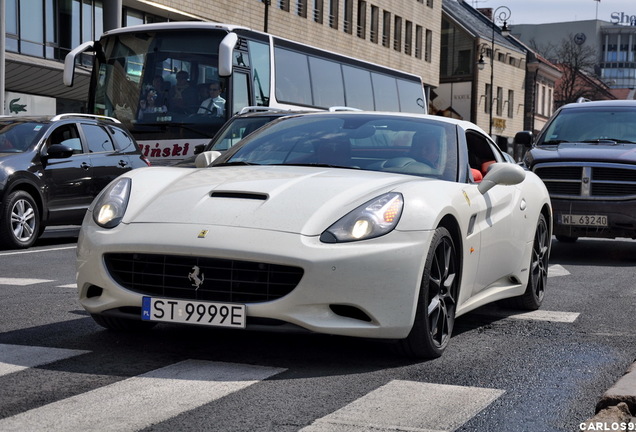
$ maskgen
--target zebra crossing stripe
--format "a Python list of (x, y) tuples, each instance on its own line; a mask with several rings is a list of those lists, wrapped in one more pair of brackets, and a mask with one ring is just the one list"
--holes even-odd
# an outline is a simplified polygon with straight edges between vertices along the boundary
[(28, 278), (0, 278), (0, 285), (24, 286), (36, 284), (49, 282), (53, 282), (53, 280), (36, 279)]
[(569, 271), (562, 266), (557, 264), (553, 265), (548, 266), (548, 277), (566, 276), (571, 274)]
[(416, 432), (453, 431), (465, 423), (503, 394), (504, 390), (471, 387), (467, 387), (395, 380), (371, 392), (331, 414), (316, 420), (310, 425), (300, 430), (304, 432), (340, 432), (365, 431), (384, 432), (407, 431)]
[(51, 363), (61, 360), (84, 354), (91, 351), (41, 347), (16, 345), (0, 344), (0, 376), (2, 376), (23, 370), (29, 368)]
[(284, 369), (252, 365), (193, 360), (187, 360), (56, 402), (0, 420), (0, 430), (4, 432), (13, 431), (27, 431), (67, 432), (72, 430), (89, 431), (134, 431), (142, 429), (213, 401), (284, 371)]

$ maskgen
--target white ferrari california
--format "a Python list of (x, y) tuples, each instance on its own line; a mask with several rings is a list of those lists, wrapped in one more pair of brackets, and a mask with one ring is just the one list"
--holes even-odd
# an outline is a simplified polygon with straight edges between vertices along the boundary
[(115, 179), (93, 202), (83, 223), (78, 244), (77, 279), (80, 302), (100, 326), (115, 330), (147, 329), (158, 323), (187, 324), (245, 329), (288, 329), (359, 337), (395, 340), (402, 353), (421, 358), (439, 357), (447, 347), (456, 317), (491, 302), (502, 300), (529, 311), (540, 307), (545, 294), (552, 225), (549, 194), (539, 177), (508, 160), (486, 133), (472, 123), (434, 116), (375, 112), (322, 112), (283, 117), (252, 134), (224, 153), (202, 153), (197, 163), (204, 168), (151, 167), (134, 170)]

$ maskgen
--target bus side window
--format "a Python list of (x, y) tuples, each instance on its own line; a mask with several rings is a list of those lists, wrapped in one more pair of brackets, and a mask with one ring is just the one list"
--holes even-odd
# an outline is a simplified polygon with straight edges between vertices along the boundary
[(248, 74), (240, 72), (235, 72), (233, 76), (232, 97), (233, 95), (232, 102), (233, 101), (231, 113), (228, 113), (231, 115), (238, 112), (243, 108), (250, 105), (249, 88), (249, 81)]

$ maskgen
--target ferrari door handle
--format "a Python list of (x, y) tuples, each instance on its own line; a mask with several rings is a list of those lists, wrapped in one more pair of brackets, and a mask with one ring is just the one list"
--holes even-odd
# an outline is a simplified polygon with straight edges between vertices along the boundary
[(91, 165), (85, 162), (82, 162), (80, 165), (81, 168), (85, 170), (89, 170), (91, 167)]
[(124, 168), (128, 166), (128, 162), (125, 161), (125, 160), (121, 160), (118, 162), (118, 166), (122, 168)]

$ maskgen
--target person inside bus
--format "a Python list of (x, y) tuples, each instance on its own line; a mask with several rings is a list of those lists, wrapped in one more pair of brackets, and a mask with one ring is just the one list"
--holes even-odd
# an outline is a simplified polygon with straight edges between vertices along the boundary
[(196, 89), (188, 82), (189, 75), (187, 71), (182, 70), (176, 73), (176, 84), (170, 89), (169, 98), (169, 107), (170, 111), (178, 113), (184, 113), (193, 112), (196, 107), (196, 98), (197, 100)]
[(220, 117), (224, 116), (226, 100), (220, 96), (221, 91), (221, 87), (219, 81), (211, 81), (208, 86), (209, 97), (202, 102), (197, 113), (198, 114), (202, 114)]
[(153, 89), (157, 92), (157, 101), (161, 106), (166, 105), (167, 107), (168, 101), (168, 91), (170, 84), (167, 82), (165, 82), (161, 75), (157, 75), (153, 78), (152, 85)]

